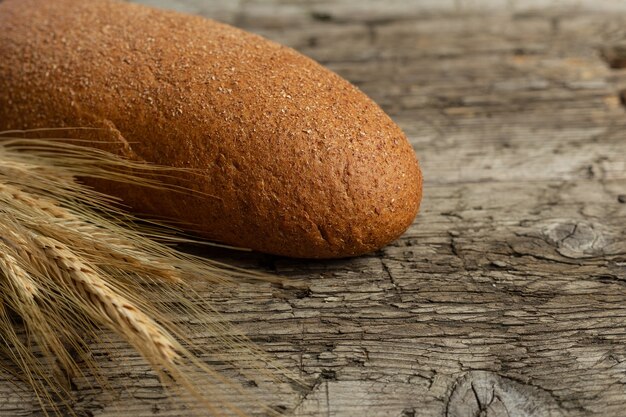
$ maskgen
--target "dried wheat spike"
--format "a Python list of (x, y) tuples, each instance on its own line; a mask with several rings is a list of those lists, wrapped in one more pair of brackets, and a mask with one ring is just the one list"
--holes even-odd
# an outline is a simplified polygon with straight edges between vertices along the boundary
[[(61, 141), (8, 138), (0, 133), (0, 337), (5, 341), (0, 350), (16, 364), (21, 378), (31, 386), (45, 413), (71, 413), (71, 391), (65, 379), (92, 375), (96, 383), (106, 387), (106, 381), (90, 352), (90, 340), (99, 341), (104, 328), (108, 328), (128, 343), (151, 364), (166, 386), (176, 392), (191, 394), (201, 415), (246, 415), (231, 399), (252, 398), (252, 393), (202, 361), (193, 351), (214, 360), (231, 362), (244, 378), (272, 380), (286, 372), (241, 334), (193, 291), (190, 279), (211, 280), (215, 289), (239, 285), (242, 280), (263, 280), (276, 283), (279, 279), (178, 252), (169, 245), (190, 240), (176, 235), (174, 229), (140, 226), (134, 218), (120, 209), (111, 198), (97, 193), (78, 182), (76, 178), (88, 176), (135, 183), (150, 187), (161, 187), (158, 177), (168, 175), (169, 169), (130, 162), (100, 151)], [(174, 323), (174, 304), (214, 342), (201, 346), (193, 345), (184, 325)], [(24, 338), (15, 327), (11, 315), (21, 316), (28, 338)], [(257, 403), (254, 409), (275, 415), (273, 410)], [(33, 342), (41, 352), (33, 351)]]

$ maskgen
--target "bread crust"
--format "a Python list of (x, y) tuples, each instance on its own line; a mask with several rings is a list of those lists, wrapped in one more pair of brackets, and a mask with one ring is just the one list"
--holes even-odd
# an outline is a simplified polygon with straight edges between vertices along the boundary
[(274, 254), (306, 258), (332, 258), (358, 255), (377, 249), (397, 238), (412, 222), (418, 210), (422, 193), (422, 177), (415, 154), (402, 131), (376, 104), (351, 84), (298, 52), (239, 29), (204, 18), (108, 0), (6, 0), (0, 3), (0, 122), (0, 130), (88, 126), (102, 130), (79, 132), (95, 146), (133, 158), (159, 164), (196, 170), (201, 174), (177, 173), (170, 181), (197, 191), (184, 194), (95, 181), (92, 185), (104, 192), (120, 197), (137, 212), (176, 221), (198, 234), (212, 240)]

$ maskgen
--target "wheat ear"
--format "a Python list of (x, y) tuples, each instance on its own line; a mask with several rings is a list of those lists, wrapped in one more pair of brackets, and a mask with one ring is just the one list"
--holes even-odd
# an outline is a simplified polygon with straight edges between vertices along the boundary
[[(45, 412), (71, 413), (71, 388), (62, 380), (94, 375), (96, 384), (106, 385), (105, 377), (90, 354), (89, 340), (100, 341), (103, 327), (108, 328), (135, 348), (152, 365), (168, 388), (191, 393), (204, 411), (214, 415), (244, 415), (244, 410), (227, 398), (250, 395), (244, 388), (192, 354), (192, 350), (213, 360), (230, 362), (247, 379), (260, 378), (270, 380), (286, 372), (244, 337), (194, 291), (192, 285), (194, 279), (211, 280), (216, 290), (241, 285), (241, 279), (277, 283), (278, 279), (176, 251), (169, 244), (189, 241), (174, 230), (141, 225), (130, 215), (121, 211), (111, 198), (100, 194), (77, 182), (76, 178), (90, 176), (150, 187), (167, 187), (158, 180), (171, 174), (171, 170), (127, 161), (106, 153), (75, 144), (48, 140), (4, 138), (0, 138), (0, 337), (4, 341), (0, 348), (18, 367), (13, 371), (30, 385)], [(169, 305), (175, 305), (214, 342), (200, 346), (191, 342), (187, 328), (173, 321), (176, 311)], [(28, 338), (13, 327), (12, 314), (22, 318)], [(40, 348), (41, 354), (33, 350), (33, 342)], [(49, 372), (51, 363), (57, 372)]]

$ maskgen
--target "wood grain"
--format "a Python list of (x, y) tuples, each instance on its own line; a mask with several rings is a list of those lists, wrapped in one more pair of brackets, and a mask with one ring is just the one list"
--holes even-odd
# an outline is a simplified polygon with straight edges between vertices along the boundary
[[(238, 292), (215, 294), (204, 287), (207, 297), (257, 343), (310, 384), (306, 389), (284, 382), (255, 381), (259, 394), (272, 406), (294, 416), (560, 416), (626, 416), (626, 115), (619, 95), (626, 85), (626, 71), (609, 68), (599, 51), (626, 39), (623, 23), (626, 12), (611, 2), (577, 2), (580, 7), (529, 1), (509, 2), (506, 8), (468, 2), (382, 2), (368, 10), (360, 2), (278, 1), (197, 2), (177, 0), (168, 5), (214, 16), (297, 48), (349, 79), (380, 103), (409, 135), (425, 174), (425, 197), (420, 215), (404, 237), (378, 253), (344, 261), (306, 262), (266, 256), (217, 252), (212, 255), (287, 276), (308, 289), (281, 290), (263, 285), (244, 284)], [(122, 344), (112, 338), (107, 343), (94, 345), (114, 389), (109, 394), (89, 387), (87, 380), (75, 379), (75, 412), (80, 416), (189, 416), (193, 410), (167, 398), (147, 366)], [(10, 384), (10, 377), (0, 373), (0, 416), (40, 416), (36, 402), (24, 386)], [(233, 400), (254, 414), (255, 402), (233, 396)], [(209, 343), (197, 334), (195, 342)]]

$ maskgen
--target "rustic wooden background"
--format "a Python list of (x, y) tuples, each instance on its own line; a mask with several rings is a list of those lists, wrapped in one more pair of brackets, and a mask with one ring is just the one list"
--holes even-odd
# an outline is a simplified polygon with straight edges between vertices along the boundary
[[(408, 135), (420, 159), (426, 179), (422, 211), (403, 238), (377, 253), (349, 260), (305, 262), (260, 255), (219, 254), (242, 265), (277, 272), (307, 287), (299, 290), (279, 290), (263, 284), (247, 285), (232, 294), (210, 295), (216, 306), (264, 349), (307, 382), (310, 387), (255, 381), (267, 404), (294, 416), (606, 416), (626, 416), (626, 113), (620, 91), (626, 87), (626, 70), (611, 69), (600, 52), (616, 67), (626, 38), (626, 2), (606, 0), (564, 1), (516, 0), (331, 1), (245, 0), (234, 1), (146, 0), (142, 1), (209, 16), (264, 35), (300, 50), (352, 81), (384, 107)], [(80, 416), (186, 416), (192, 411), (187, 406), (168, 400), (148, 368), (120, 343), (102, 347), (118, 353), (103, 362), (115, 389), (110, 394), (76, 385), (75, 413)], [(23, 386), (10, 384), (8, 376), (0, 376), (0, 416), (40, 416), (35, 400)], [(254, 403), (241, 405), (254, 413)]]

